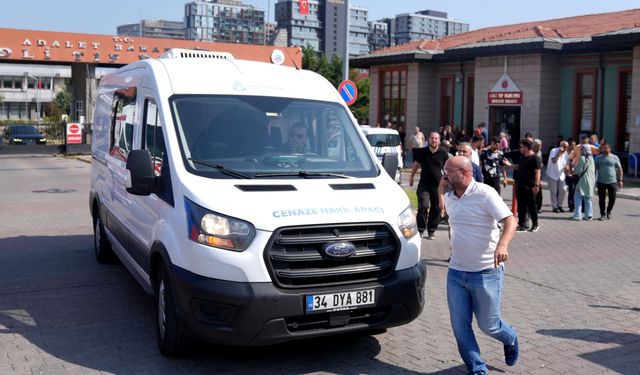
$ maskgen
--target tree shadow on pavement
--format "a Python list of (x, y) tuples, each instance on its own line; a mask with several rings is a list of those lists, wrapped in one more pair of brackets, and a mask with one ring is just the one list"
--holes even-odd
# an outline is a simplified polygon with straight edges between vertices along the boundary
[[(287, 343), (275, 346), (242, 348), (224, 347), (196, 342), (186, 356), (175, 358), (164, 358), (156, 347), (154, 308), (152, 298), (146, 294), (122, 264), (101, 265), (94, 260), (92, 235), (24, 236), (0, 238), (0, 349), (4, 352), (0, 359), (0, 370), (14, 366), (30, 373), (84, 372), (88, 369), (117, 374), (156, 373), (166, 374), (201, 373), (238, 374), (297, 374), (313, 372), (343, 374), (427, 374), (416, 370), (424, 360), (421, 348), (397, 348), (396, 352), (385, 351), (382, 345), (387, 339), (382, 340), (376, 335), (363, 333)], [(461, 365), (437, 372), (431, 375), (457, 375), (466, 373)]]
[(640, 368), (640, 335), (633, 333), (588, 329), (550, 329), (536, 331), (543, 335), (551, 336), (571, 340), (577, 340), (605, 344), (617, 344), (617, 347), (600, 350), (588, 353), (580, 354), (579, 357), (606, 368), (620, 374), (629, 375), (637, 375)]

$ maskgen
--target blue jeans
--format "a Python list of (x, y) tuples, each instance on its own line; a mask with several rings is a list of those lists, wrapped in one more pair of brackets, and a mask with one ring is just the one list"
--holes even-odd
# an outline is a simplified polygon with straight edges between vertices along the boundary
[(593, 215), (592, 200), (591, 196), (583, 196), (580, 192), (576, 190), (574, 196), (574, 201), (575, 211), (573, 217), (577, 219), (582, 219), (582, 203), (584, 200), (584, 218), (592, 217)]
[(515, 330), (508, 324), (500, 319), (500, 302), (503, 284), (504, 271), (502, 266), (495, 269), (489, 269), (478, 272), (469, 272), (459, 271), (449, 268), (447, 278), (447, 296), (452, 328), (457, 344), (459, 352), (470, 373), (480, 372), (489, 373), (486, 364), (481, 358), (478, 344), (472, 328), (473, 313), (475, 314), (478, 325), (484, 333), (506, 345), (513, 345), (517, 336)]

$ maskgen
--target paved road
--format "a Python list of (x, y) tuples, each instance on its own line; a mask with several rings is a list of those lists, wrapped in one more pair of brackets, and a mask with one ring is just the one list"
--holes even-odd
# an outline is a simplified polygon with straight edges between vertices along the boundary
[[(448, 252), (445, 227), (438, 230), (436, 241), (423, 240), (423, 260), (428, 266), (428, 304), (422, 315), (409, 325), (388, 330), (384, 333), (327, 339), (262, 348), (228, 348), (199, 344), (187, 358), (165, 359), (156, 351), (151, 302), (122, 265), (100, 266), (93, 260), (90, 218), (88, 209), (89, 163), (60, 157), (1, 157), (0, 163), (0, 374), (183, 374), (434, 374), (465, 374), (450, 329), (444, 289)], [(507, 265), (503, 310), (504, 317), (519, 331), (522, 354), (517, 366), (510, 368), (504, 365), (501, 345), (479, 334), (481, 347), (493, 373), (516, 374), (640, 374), (640, 201), (620, 200), (614, 211), (614, 219), (606, 222), (570, 222), (565, 215), (551, 214), (547, 205), (541, 217), (541, 232), (518, 234), (511, 249), (512, 260)]]

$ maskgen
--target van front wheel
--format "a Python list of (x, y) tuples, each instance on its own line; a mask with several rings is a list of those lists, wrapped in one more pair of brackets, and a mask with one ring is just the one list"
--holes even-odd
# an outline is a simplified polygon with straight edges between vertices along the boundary
[(187, 335), (181, 330), (179, 322), (173, 290), (171, 286), (165, 266), (161, 265), (157, 276), (155, 293), (156, 301), (156, 313), (157, 317), (156, 321), (158, 346), (162, 354), (166, 356), (175, 356), (182, 353), (187, 341)]
[(110, 243), (106, 236), (103, 224), (102, 223), (99, 214), (97, 214), (94, 223), (94, 250), (96, 259), (99, 263), (106, 264), (115, 262), (116, 258)]

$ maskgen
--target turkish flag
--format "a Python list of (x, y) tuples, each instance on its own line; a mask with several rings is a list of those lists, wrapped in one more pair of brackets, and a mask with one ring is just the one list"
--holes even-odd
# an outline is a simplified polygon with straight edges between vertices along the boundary
[(300, 15), (308, 15), (308, 0), (299, 0), (299, 3)]

